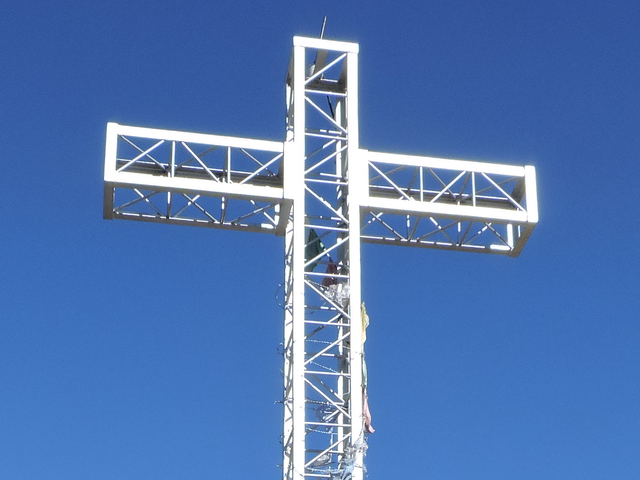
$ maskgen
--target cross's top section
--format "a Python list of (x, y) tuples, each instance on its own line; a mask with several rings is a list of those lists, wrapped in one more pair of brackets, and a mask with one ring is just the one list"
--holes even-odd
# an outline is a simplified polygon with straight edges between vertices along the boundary
[(104, 217), (284, 234), (288, 216), (295, 201), (299, 175), (304, 174), (317, 184), (350, 185), (344, 192), (350, 206), (361, 209), (361, 240), (367, 242), (498, 254), (518, 256), (538, 221), (536, 175), (534, 166), (517, 166), (368, 151), (359, 147), (357, 43), (295, 36), (286, 81), (286, 129), (283, 142), (152, 129), (109, 124), (105, 162), (105, 188)]
[(347, 53), (359, 53), (359, 44), (350, 42), (346, 42), (298, 36), (293, 36), (293, 45), (294, 47), (298, 46), (306, 48), (310, 48), (322, 50), (337, 51)]

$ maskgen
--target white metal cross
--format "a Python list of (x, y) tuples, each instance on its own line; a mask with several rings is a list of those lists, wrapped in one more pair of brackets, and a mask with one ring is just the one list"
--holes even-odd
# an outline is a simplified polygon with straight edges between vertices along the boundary
[(284, 142), (278, 142), (107, 124), (104, 217), (272, 233), (285, 237), (284, 330), (284, 398), (283, 479), (363, 479), (367, 435), (372, 429), (367, 415), (364, 352), (366, 325), (361, 299), (360, 243), (367, 242), (519, 256), (538, 219), (534, 166), (516, 166), (366, 151), (360, 148), (358, 130), (358, 44), (294, 36), (292, 54), (286, 78), (286, 132)]

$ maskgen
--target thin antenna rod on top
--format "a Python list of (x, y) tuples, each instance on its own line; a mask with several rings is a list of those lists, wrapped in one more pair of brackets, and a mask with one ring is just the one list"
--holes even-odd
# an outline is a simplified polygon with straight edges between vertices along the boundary
[(324, 16), (321, 32), (320, 37), (320, 39), (323, 39), (326, 25), (327, 20), (327, 16)]

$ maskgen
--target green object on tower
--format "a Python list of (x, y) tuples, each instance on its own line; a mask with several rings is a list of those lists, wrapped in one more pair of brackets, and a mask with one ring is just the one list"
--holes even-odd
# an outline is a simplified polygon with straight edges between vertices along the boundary
[(317, 259), (307, 267), (307, 271), (313, 271), (318, 264), (320, 260), (320, 255), (325, 251), (325, 247), (320, 238), (314, 229), (310, 229), (307, 242), (305, 249), (305, 261), (307, 262), (317, 257)]

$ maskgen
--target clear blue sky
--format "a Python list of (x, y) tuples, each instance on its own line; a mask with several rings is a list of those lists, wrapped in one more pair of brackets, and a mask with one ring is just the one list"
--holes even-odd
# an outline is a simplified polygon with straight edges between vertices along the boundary
[(274, 1), (41, 2), (5, 0), (0, 9), (0, 474), (2, 480), (275, 479), (280, 477), (281, 365), (282, 312), (274, 296), (283, 278), (283, 240), (268, 235), (102, 220), (102, 173), (106, 122), (282, 140), (284, 120), (284, 77), (294, 35), (318, 36), (323, 16), (328, 15), (326, 37), (360, 43), (360, 142), (363, 148), (537, 166), (541, 220), (520, 259), (368, 245), (363, 246), (363, 294), (371, 319), (367, 344), (370, 401), (376, 433), (370, 437), (367, 461), (370, 479), (640, 479), (640, 281), (638, 180), (640, 176), (640, 3), (629, 1), (471, 1), (344, 2)]

